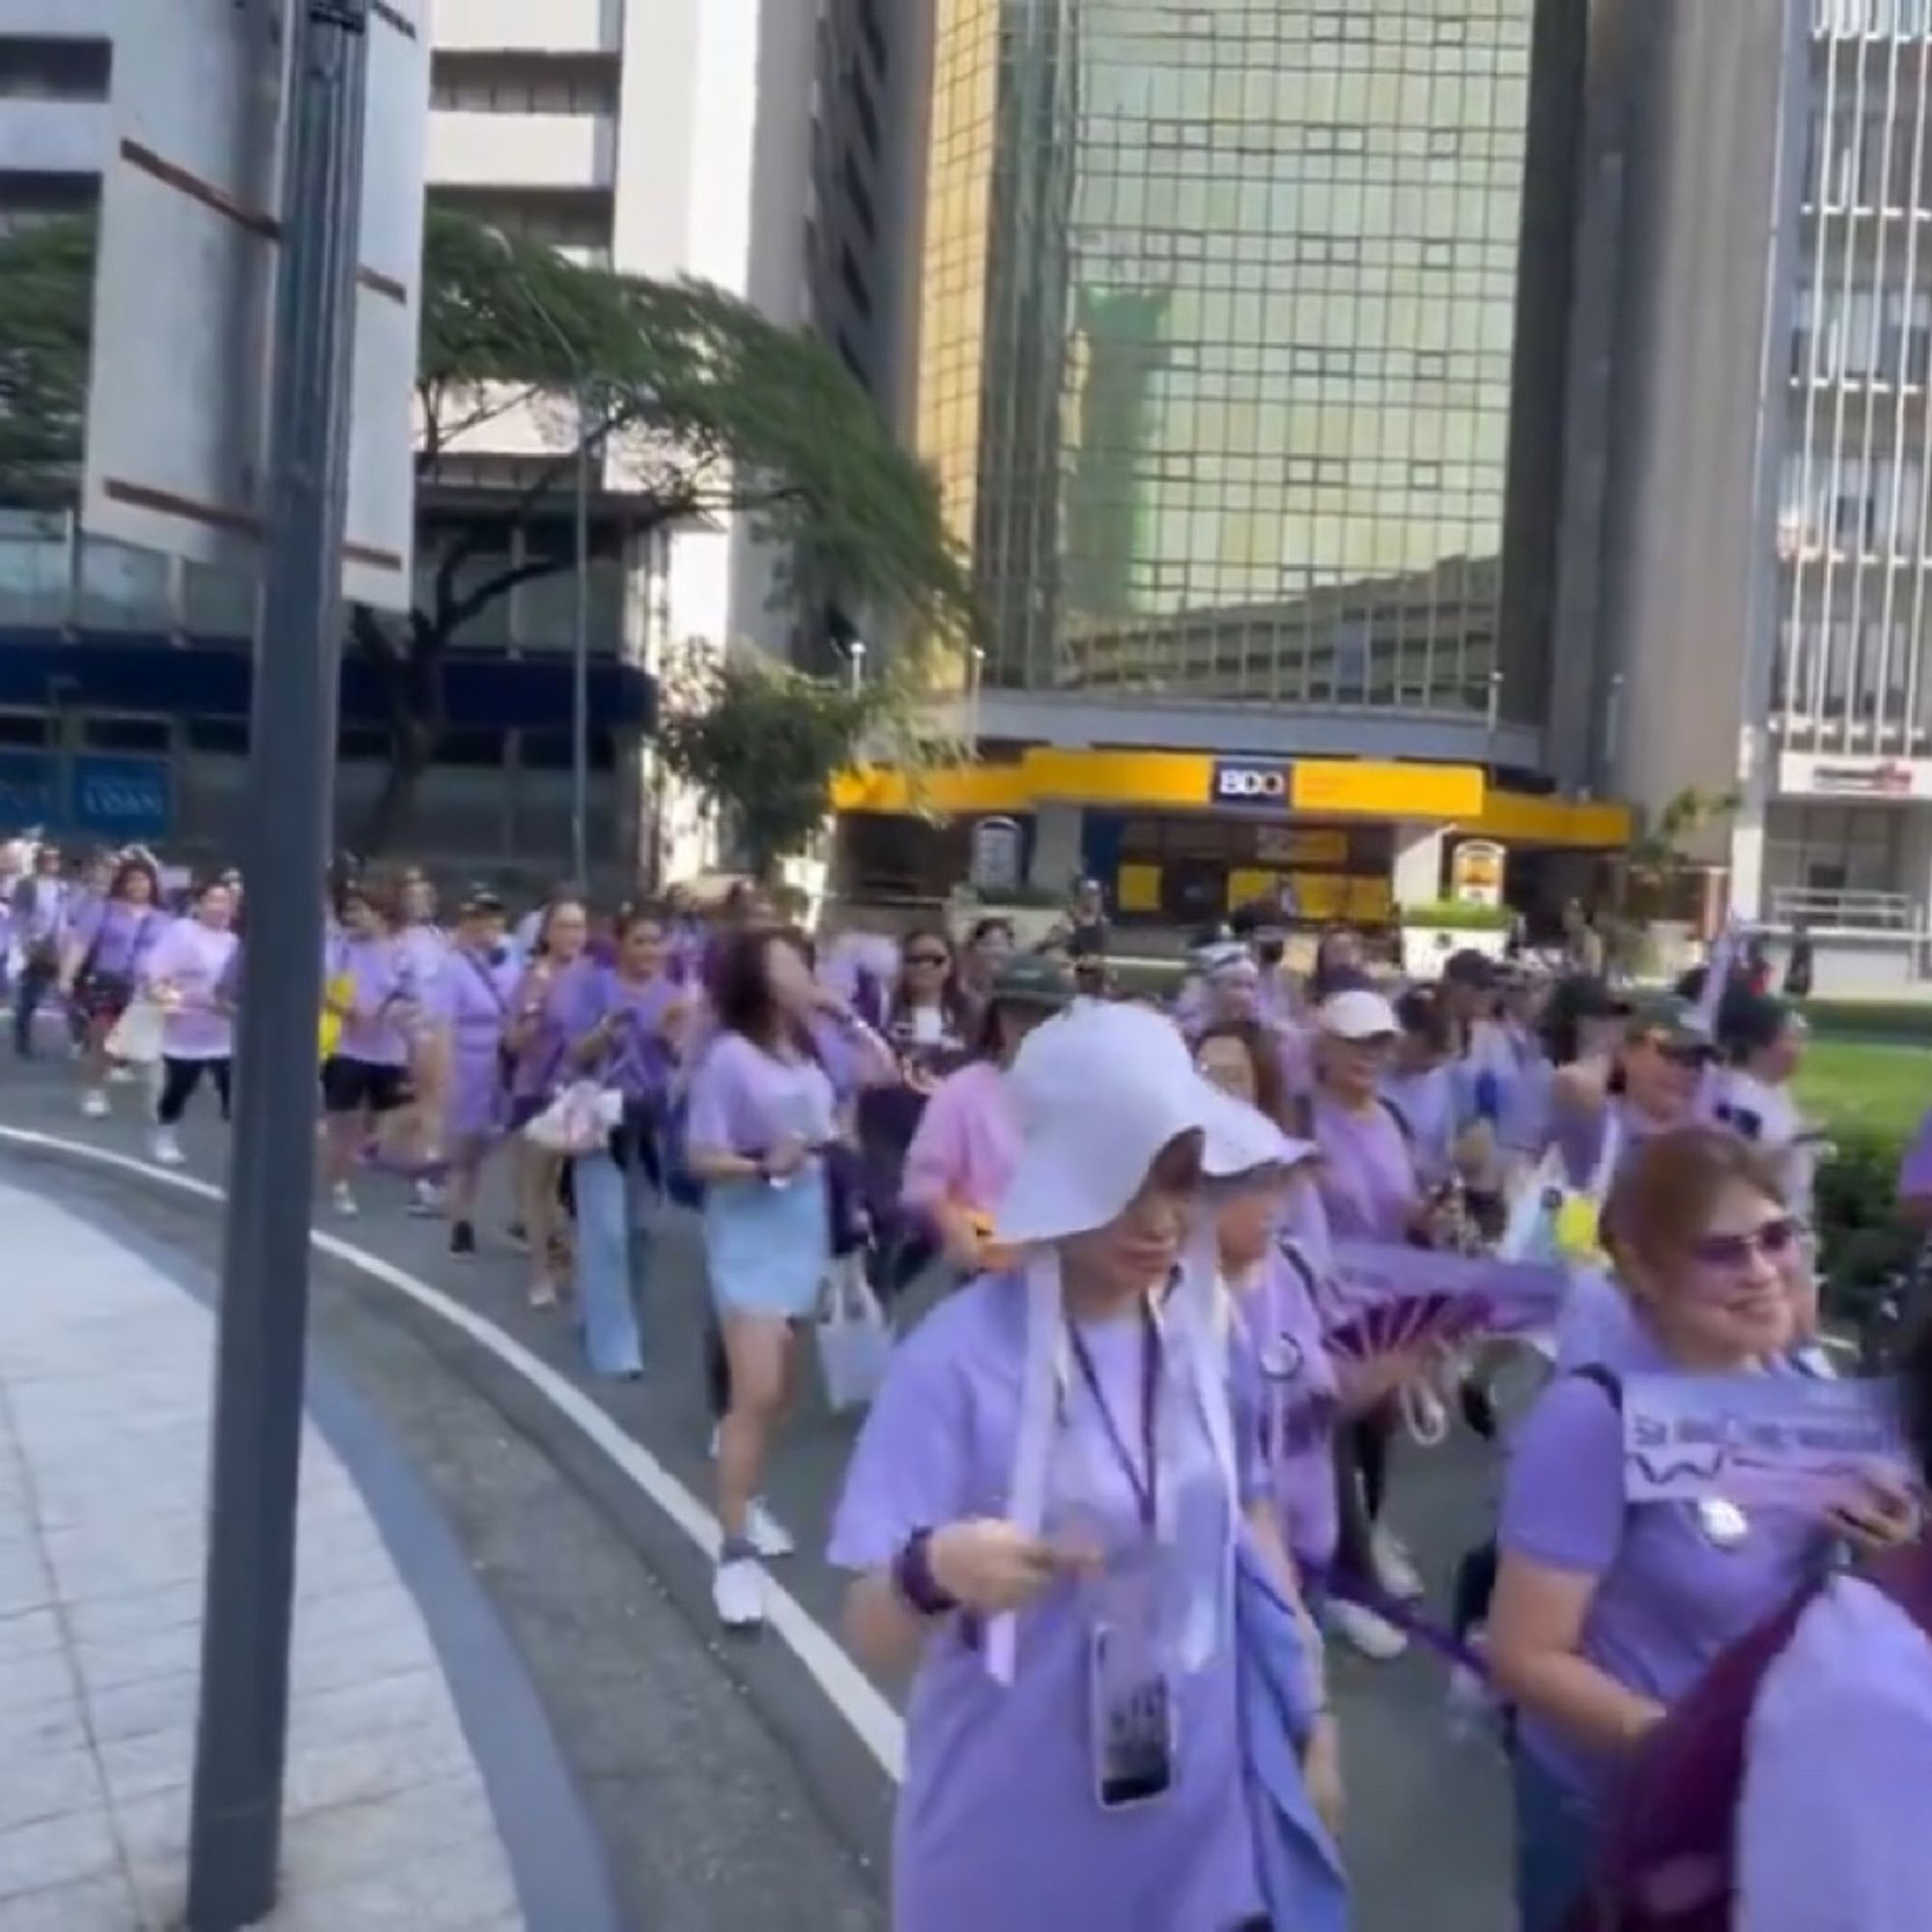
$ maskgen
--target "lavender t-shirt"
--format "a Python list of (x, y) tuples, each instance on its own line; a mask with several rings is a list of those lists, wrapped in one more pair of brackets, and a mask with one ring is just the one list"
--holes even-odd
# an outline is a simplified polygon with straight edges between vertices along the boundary
[(1766, 1674), (1750, 1716), (1744, 1788), (1738, 1815), (1736, 1932), (1923, 1932), (1932, 1892), (1932, 1832), (1926, 1831), (1926, 1800), (1932, 1789), (1932, 1641), (1901, 1608), (1863, 1580), (1837, 1578), (1805, 1612), (1792, 1640)]
[[(895, 1836), (893, 1923), (904, 1932), (1068, 1932), (1088, 1925), (1221, 1932), (1262, 1910), (1242, 1788), (1232, 1636), (1225, 1605), (1219, 1641), (1204, 1668), (1177, 1676), (1179, 1755), (1175, 1787), (1148, 1805), (1109, 1813), (1097, 1804), (1090, 1747), (1090, 1640), (1098, 1600), (1094, 1585), (1061, 1581), (1020, 1615), (1014, 1683), (998, 1685), (956, 1619), (931, 1633), (912, 1691)], [(996, 1276), (973, 1282), (927, 1317), (901, 1348), (853, 1453), (832, 1537), (831, 1561), (853, 1572), (887, 1567), (915, 1530), (1005, 1512), (1018, 1427), (1028, 1290), (1022, 1277)], [(1045, 1531), (1097, 1540), (1109, 1550), (1142, 1548), (1133, 1493), (1080, 1378), (1067, 1378)], [(1231, 1506), (1205, 1425), (1172, 1369), (1162, 1379), (1160, 1469), (1183, 1526), (1177, 1545), (1193, 1551), (1227, 1532)], [(1107, 1407), (1133, 1441), (1138, 1435), (1143, 1333), (1138, 1319), (1082, 1330)]]
[(1322, 1328), (1303, 1269), (1313, 1272), (1314, 1263), (1305, 1259), (1300, 1266), (1277, 1244), (1253, 1282), (1233, 1293), (1231, 1370), (1236, 1425), (1255, 1441), (1264, 1472), (1264, 1492), (1271, 1501), (1287, 1547), (1305, 1571), (1320, 1574), (1332, 1564), (1339, 1531), (1333, 1435), (1340, 1401), (1337, 1375), (1324, 1348)]
[(82, 949), (82, 963), (90, 973), (112, 979), (127, 980), (136, 976), (148, 952), (158, 941), (169, 923), (166, 915), (151, 905), (138, 905), (128, 900), (93, 900), (71, 925), (71, 938)]
[[(1721, 1651), (1789, 1601), (1830, 1560), (1832, 1542), (1814, 1519), (1799, 1511), (1764, 1509), (1749, 1512), (1747, 1538), (1737, 1548), (1720, 1548), (1705, 1534), (1694, 1504), (1631, 1504), (1626, 1501), (1622, 1418), (1607, 1391), (1588, 1378), (1569, 1374), (1548, 1386), (1518, 1430), (1510, 1446), (1499, 1540), (1502, 1550), (1548, 1568), (1597, 1578), (1578, 1652), (1620, 1685), (1667, 1704), (1690, 1688)], [(1542, 1718), (1525, 1711), (1520, 1732), (1521, 1746), (1570, 1788), (1594, 1800), (1616, 1773), (1615, 1761), (1585, 1747)], [(1641, 1327), (1623, 1372), (1669, 1374), (1673, 1366)]]
[(1410, 1151), (1396, 1117), (1377, 1099), (1361, 1110), (1346, 1109), (1319, 1095), (1312, 1110), (1313, 1139), (1324, 1157), (1316, 1177), (1331, 1234), (1335, 1240), (1404, 1241), (1421, 1188)]
[(752, 1155), (764, 1151), (782, 1139), (797, 1138), (814, 1147), (829, 1141), (833, 1135), (835, 1099), (832, 1082), (814, 1058), (782, 1059), (769, 1053), (742, 1034), (726, 1030), (712, 1037), (691, 1077), (686, 1136), (689, 1146)]
[(336, 1051), (341, 1057), (369, 1065), (402, 1067), (410, 1061), (410, 1039), (403, 1023), (404, 1009), (415, 997), (409, 956), (399, 941), (387, 936), (359, 937), (340, 936), (329, 946), (326, 969), (327, 978), (350, 980), (349, 1013), (344, 1016)]
[(174, 922), (149, 952), (141, 975), (146, 987), (171, 989), (175, 998), (166, 1010), (162, 1031), (162, 1047), (166, 1057), (186, 1060), (218, 1060), (232, 1056), (234, 1036), (233, 1017), (216, 1003), (228, 995), (239, 940), (233, 930), (217, 930), (191, 917)]
[(668, 1010), (683, 997), (667, 974), (640, 980), (626, 980), (611, 967), (586, 958), (563, 976), (553, 998), (557, 1023), (572, 1048), (583, 1042), (611, 1013), (619, 1015), (613, 1037), (601, 1062), (585, 1070), (587, 1076), (608, 1083), (633, 1101), (645, 1101), (668, 1091), (674, 1064), (674, 1053), (663, 1031)]

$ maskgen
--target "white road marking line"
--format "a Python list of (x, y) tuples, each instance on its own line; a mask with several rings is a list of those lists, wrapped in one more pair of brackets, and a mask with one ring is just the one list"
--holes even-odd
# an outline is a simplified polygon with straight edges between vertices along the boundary
[[(311, 1230), (313, 1247), (409, 1298), (469, 1336), (538, 1391), (587, 1437), (707, 1556), (714, 1555), (722, 1533), (717, 1519), (684, 1484), (582, 1391), (495, 1323), (406, 1270), (336, 1236)], [(840, 1644), (775, 1579), (766, 1588), (767, 1621), (887, 1775), (896, 1783), (904, 1776), (904, 1725), (897, 1712), (856, 1665)], [(0, 1125), (0, 1142), (94, 1163), (213, 1204), (225, 1201), (224, 1189), (194, 1177), (164, 1171), (132, 1156), (35, 1131)]]

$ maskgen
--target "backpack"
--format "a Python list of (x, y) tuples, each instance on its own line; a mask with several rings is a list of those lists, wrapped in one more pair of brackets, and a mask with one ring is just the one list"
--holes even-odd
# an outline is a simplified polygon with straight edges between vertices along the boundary
[[(1829, 1579), (1822, 1579), (1724, 1651), (1648, 1739), (1605, 1823), (1598, 1892), (1577, 1916), (1574, 1932), (1728, 1932), (1733, 1923), (1736, 1817), (1746, 1775), (1749, 1719), (1765, 1676), (1795, 1634), (1800, 1622)], [(1864, 1574), (1878, 1587), (1932, 1637), (1932, 1557), (1917, 1548), (1897, 1551)]]

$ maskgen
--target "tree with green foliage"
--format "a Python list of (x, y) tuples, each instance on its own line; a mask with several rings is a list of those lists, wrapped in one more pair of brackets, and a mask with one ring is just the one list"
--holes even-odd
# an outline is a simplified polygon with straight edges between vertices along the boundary
[(802, 853), (825, 823), (835, 778), (867, 762), (885, 763), (911, 775), (917, 795), (918, 774), (958, 750), (926, 730), (916, 686), (902, 674), (858, 684), (802, 673), (750, 649), (717, 655), (695, 648), (683, 654), (665, 681), (657, 749), (667, 775), (696, 792), (724, 820), (747, 867), (762, 881), (775, 881), (780, 860)]
[[(799, 612), (814, 616), (835, 597), (923, 641), (963, 637), (974, 623), (970, 578), (943, 522), (933, 477), (893, 440), (869, 398), (815, 336), (777, 326), (740, 299), (708, 285), (620, 277), (432, 205), (425, 232), (417, 484), (432, 489), (478, 430), (533, 400), (560, 397), (561, 444), (499, 498), (496, 530), (476, 526), (433, 554), (414, 608), (400, 621), (360, 606), (351, 612), (351, 638), (378, 671), (389, 719), (391, 772), (362, 843), (373, 853), (392, 844), (405, 828), (413, 789), (446, 728), (441, 669), (462, 629), (521, 584), (572, 570), (569, 549), (537, 551), (479, 574), (508, 526), (554, 514), (586, 438), (618, 476), (611, 507), (633, 536), (739, 518), (784, 559), (779, 593)], [(89, 220), (59, 217), (0, 238), (0, 500), (71, 500), (83, 427), (94, 234)]]

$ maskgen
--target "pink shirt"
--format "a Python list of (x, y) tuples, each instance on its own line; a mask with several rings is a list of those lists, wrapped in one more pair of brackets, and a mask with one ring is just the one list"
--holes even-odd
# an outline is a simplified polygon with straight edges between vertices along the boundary
[(930, 1208), (950, 1202), (977, 1210), (991, 1211), (1005, 1192), (1017, 1166), (1022, 1139), (1003, 1069), (989, 1061), (976, 1061), (945, 1079), (927, 1101), (904, 1160), (901, 1198), (910, 1205)]

